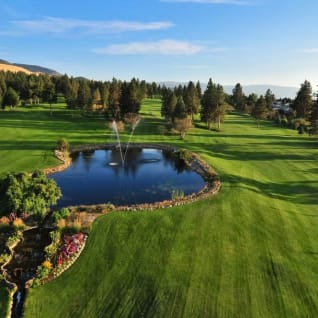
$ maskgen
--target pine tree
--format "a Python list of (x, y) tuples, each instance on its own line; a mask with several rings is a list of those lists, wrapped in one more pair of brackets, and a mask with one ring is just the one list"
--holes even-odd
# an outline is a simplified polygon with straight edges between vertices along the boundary
[(293, 108), (295, 109), (297, 118), (302, 118), (306, 120), (310, 119), (313, 103), (312, 94), (312, 90), (310, 82), (306, 81), (301, 85), (301, 87), (299, 91), (298, 91), (297, 95), (293, 104)]
[(267, 107), (268, 110), (271, 111), (273, 107), (273, 103), (275, 102), (275, 96), (270, 89), (268, 89), (265, 94), (265, 99)]
[(86, 80), (80, 82), (79, 87), (78, 94), (76, 102), (78, 107), (83, 110), (89, 110), (91, 109), (92, 101), (91, 90)]
[(182, 96), (179, 96), (177, 100), (177, 101), (174, 112), (174, 118), (181, 119), (183, 119), (187, 117), (186, 107)]
[(318, 97), (315, 102), (314, 101), (313, 106), (310, 121), (311, 130), (310, 128), (310, 134), (318, 134)]
[(3, 98), (3, 104), (2, 102), (3, 108), (6, 106), (10, 106), (10, 108), (15, 108), (19, 103), (19, 97), (17, 93), (12, 87), (8, 87), (8, 88)]
[(223, 88), (219, 83), (216, 88), (216, 93), (215, 91), (216, 97), (216, 106), (214, 111), (215, 115), (215, 118), (217, 123), (218, 131), (220, 131), (221, 127), (221, 122), (222, 122), (226, 112), (227, 105), (225, 101), (225, 94)]
[(109, 107), (107, 111), (108, 116), (113, 119), (117, 120), (120, 119), (120, 108), (121, 90), (121, 86), (120, 82), (116, 79), (114, 77), (110, 86), (109, 97)]
[(163, 100), (162, 104), (161, 115), (168, 121), (174, 121), (174, 117), (175, 109), (177, 102), (177, 98), (175, 94), (169, 89), (164, 89), (163, 92)]
[(196, 86), (197, 93), (200, 100), (201, 100), (202, 96), (202, 90), (201, 86), (200, 81), (197, 81)]
[(197, 114), (200, 106), (200, 99), (196, 88), (192, 81), (190, 81), (188, 85), (186, 90), (185, 101), (187, 112), (191, 117), (192, 121), (194, 120), (194, 114)]
[(232, 96), (233, 104), (236, 109), (242, 111), (244, 110), (245, 102), (245, 96), (243, 92), (243, 89), (240, 83), (237, 83), (233, 89), (232, 92), (233, 95)]
[(252, 111), (252, 116), (256, 119), (258, 127), (259, 127), (260, 123), (260, 120), (262, 120), (266, 118), (268, 113), (268, 111), (265, 98), (264, 98), (262, 94), (259, 99), (258, 99), (254, 108)]
[(201, 121), (205, 121), (207, 124), (209, 131), (211, 128), (211, 124), (215, 118), (214, 116), (215, 104), (215, 84), (213, 83), (211, 77), (208, 82), (207, 87), (203, 94), (202, 99), (201, 117)]

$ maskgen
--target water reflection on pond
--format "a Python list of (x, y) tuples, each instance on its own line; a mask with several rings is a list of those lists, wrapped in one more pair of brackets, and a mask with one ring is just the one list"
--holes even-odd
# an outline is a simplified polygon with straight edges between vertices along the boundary
[(122, 165), (119, 151), (115, 150), (104, 150), (86, 151), (72, 154), (73, 163), (67, 170), (50, 175), (49, 177), (55, 179), (62, 191), (63, 195), (62, 199), (58, 203), (58, 207), (61, 207), (70, 205), (112, 203), (117, 205), (128, 204), (148, 203), (171, 199), (171, 194), (173, 190), (180, 190), (186, 195), (198, 192), (204, 185), (204, 181), (202, 177), (195, 172), (190, 170), (181, 162), (175, 160), (171, 152), (157, 149), (130, 148), (126, 154), (124, 166)]

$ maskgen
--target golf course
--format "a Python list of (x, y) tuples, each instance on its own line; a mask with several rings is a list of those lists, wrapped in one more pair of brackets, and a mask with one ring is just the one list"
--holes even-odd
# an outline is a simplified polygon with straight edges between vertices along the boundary
[[(84, 250), (74, 265), (55, 280), (44, 285), (29, 289), (25, 301), (24, 318), (86, 317), (254, 317), (318, 317), (318, 144), (317, 137), (310, 137), (268, 121), (262, 121), (259, 128), (255, 120), (248, 115), (233, 111), (227, 114), (220, 131), (210, 130), (197, 118), (194, 128), (188, 131), (183, 141), (177, 134), (159, 134), (165, 121), (160, 117), (161, 99), (144, 99), (140, 113), (142, 119), (135, 131), (132, 142), (168, 145), (186, 149), (197, 154), (217, 172), (222, 183), (221, 191), (215, 196), (182, 206), (150, 211), (126, 212), (115, 211), (97, 218), (93, 224)], [(55, 166), (60, 162), (52, 156), (58, 138), (66, 138), (71, 146), (115, 142), (115, 137), (102, 116), (86, 115), (67, 109), (64, 104), (53, 105), (52, 116), (48, 104), (0, 111), (0, 176), (11, 172), (30, 171)], [(6, 311), (6, 290), (0, 286), (0, 314)], [(129, 135), (124, 133), (120, 136), (123, 142), (128, 141)]]

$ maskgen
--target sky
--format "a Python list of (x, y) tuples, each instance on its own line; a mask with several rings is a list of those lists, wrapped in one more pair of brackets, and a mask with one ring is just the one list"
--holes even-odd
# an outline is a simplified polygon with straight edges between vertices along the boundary
[(257, 84), (268, 84), (299, 87), (305, 80), (309, 80), (314, 88), (318, 85), (318, 0), (312, 0), (107, 0), (92, 0), (88, 1), (74, 0), (0, 0), (0, 58), (16, 63), (33, 64), (51, 68), (71, 76), (82, 76), (97, 80), (110, 80), (114, 77), (123, 80), (129, 80), (133, 77), (150, 81), (196, 81), (207, 82), (209, 78), (223, 85), (233, 85), (239, 82), (244, 85)]

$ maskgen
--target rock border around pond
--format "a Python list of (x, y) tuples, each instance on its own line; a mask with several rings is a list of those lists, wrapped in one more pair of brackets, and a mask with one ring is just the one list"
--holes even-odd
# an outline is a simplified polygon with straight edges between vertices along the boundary
[[(221, 188), (221, 182), (219, 176), (213, 169), (213, 168), (200, 158), (200, 156), (190, 151), (180, 148), (160, 144), (138, 143), (130, 143), (129, 148), (137, 148), (156, 149), (168, 151), (175, 153), (182, 151), (186, 151), (189, 155), (189, 159), (187, 162), (191, 169), (201, 175), (205, 182), (205, 186), (198, 192), (183, 197), (179, 197), (175, 199), (160, 201), (161, 202), (143, 203), (134, 205), (114, 206), (113, 211), (129, 211), (150, 210), (173, 207), (174, 206), (179, 206), (197, 201), (217, 194)], [(71, 159), (69, 155), (59, 151), (55, 150), (54, 154), (56, 158), (62, 161), (62, 164), (56, 167), (50, 168), (44, 170), (45, 174), (49, 174), (61, 171), (68, 168), (71, 164)], [(119, 146), (114, 143), (106, 143), (104, 144), (92, 144), (72, 147), (71, 153), (74, 153), (84, 151), (90, 151), (106, 149), (115, 149)], [(93, 207), (103, 207), (103, 204), (97, 204), (95, 205), (78, 205), (83, 210)], [(121, 145), (124, 147), (127, 145), (123, 144)]]

